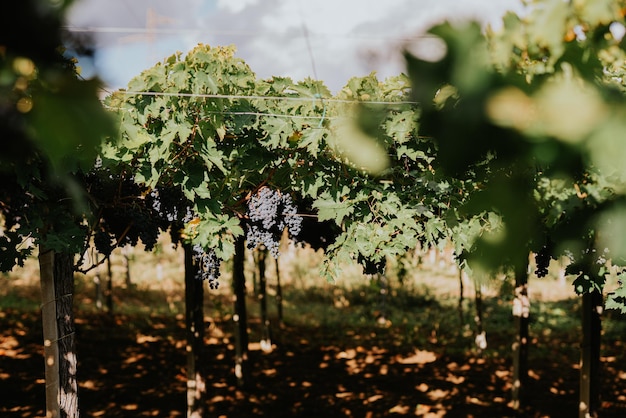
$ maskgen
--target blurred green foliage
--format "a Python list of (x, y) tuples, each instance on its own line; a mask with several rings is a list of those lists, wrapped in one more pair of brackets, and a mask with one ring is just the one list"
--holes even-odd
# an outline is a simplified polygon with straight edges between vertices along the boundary
[[(626, 241), (621, 230), (624, 217), (625, 181), (623, 159), (626, 124), (623, 90), (624, 58), (624, 1), (584, 1), (540, 0), (524, 2), (524, 13), (507, 15), (501, 30), (482, 30), (476, 23), (458, 27), (447, 23), (432, 28), (430, 33), (442, 40), (446, 48), (441, 59), (433, 60), (406, 54), (415, 97), (421, 102), (420, 134), (433, 137), (438, 150), (433, 167), (453, 177), (473, 180), (475, 187), (471, 197), (458, 210), (471, 216), (491, 210), (501, 216), (502, 224), (494, 233), (483, 234), (463, 255), (475, 269), (493, 271), (526, 263), (529, 253), (549, 244), (554, 258), (567, 255), (572, 263), (567, 271), (578, 276), (574, 289), (579, 293), (602, 290), (608, 263), (623, 265), (626, 260)], [(619, 289), (606, 306), (626, 308), (623, 303), (615, 304)]]
[(50, 249), (78, 251), (84, 243), (82, 228), (83, 216), (87, 208), (82, 188), (74, 176), (79, 171), (93, 166), (101, 139), (115, 131), (112, 119), (101, 106), (98, 96), (99, 82), (95, 80), (83, 80), (78, 77), (74, 60), (65, 56), (63, 45), (67, 41), (61, 29), (64, 14), (72, 1), (53, 2), (34, 0), (24, 0), (11, 5), (11, 12), (0, 15), (0, 138), (2, 149), (0, 153), (0, 249), (0, 268), (5, 271), (22, 262), (33, 244), (43, 244)]

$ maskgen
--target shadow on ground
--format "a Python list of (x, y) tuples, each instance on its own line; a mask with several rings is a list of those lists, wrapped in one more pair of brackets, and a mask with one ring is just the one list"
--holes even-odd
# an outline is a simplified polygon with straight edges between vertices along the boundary
[[(246, 390), (237, 389), (233, 373), (233, 349), (228, 322), (208, 323), (205, 352), (208, 390), (208, 410), (211, 417), (370, 417), (403, 416), (439, 417), (571, 417), (577, 415), (578, 376), (575, 337), (541, 332), (535, 340), (536, 348), (531, 358), (531, 379), (526, 395), (527, 405), (521, 412), (510, 409), (510, 360), (506, 355), (510, 339), (493, 335), (489, 343), (496, 348), (492, 354), (479, 357), (470, 352), (451, 354), (445, 342), (435, 341), (421, 348), (395, 344), (398, 328), (373, 326), (349, 331), (322, 326), (289, 325), (275, 333), (275, 349), (269, 353), (261, 351), (258, 343), (251, 343), (250, 362), (252, 376)], [(114, 315), (93, 313), (78, 316), (77, 323), (81, 415), (87, 417), (177, 417), (185, 415), (186, 364), (183, 319), (180, 315)], [(0, 314), (0, 391), (3, 395), (0, 409), (1, 417), (43, 417), (44, 389), (40, 318), (38, 312), (9, 309)], [(626, 373), (622, 372), (623, 344), (614, 340), (605, 349), (603, 375), (603, 417), (626, 417), (624, 395)], [(499, 309), (496, 303), (487, 309)]]

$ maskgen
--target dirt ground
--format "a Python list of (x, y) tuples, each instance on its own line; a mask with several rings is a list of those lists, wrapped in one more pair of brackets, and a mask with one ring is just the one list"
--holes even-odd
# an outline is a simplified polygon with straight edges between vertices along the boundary
[[(230, 337), (224, 332), (232, 326), (218, 323), (208, 325), (206, 361), (208, 400), (207, 408), (211, 417), (365, 417), (408, 416), (433, 417), (577, 417), (578, 372), (574, 363), (564, 367), (563, 359), (547, 356), (539, 362), (533, 360), (530, 384), (526, 393), (527, 406), (517, 413), (510, 408), (510, 360), (496, 357), (484, 358), (446, 355), (445, 347), (409, 350), (389, 344), (391, 329), (382, 328), (367, 335), (345, 334), (337, 344), (329, 340), (323, 329), (286, 327), (274, 335), (275, 349), (267, 354), (252, 342), (249, 362), (252, 375), (249, 388), (243, 390), (236, 388), (233, 372), (233, 349)], [(179, 417), (185, 415), (185, 363), (183, 317), (111, 316), (104, 313), (77, 317), (79, 395), (81, 415), (85, 417)], [(43, 417), (44, 389), (40, 315), (5, 309), (0, 315), (0, 417)], [(615, 368), (615, 359), (604, 358), (602, 417), (626, 417), (626, 376)]]

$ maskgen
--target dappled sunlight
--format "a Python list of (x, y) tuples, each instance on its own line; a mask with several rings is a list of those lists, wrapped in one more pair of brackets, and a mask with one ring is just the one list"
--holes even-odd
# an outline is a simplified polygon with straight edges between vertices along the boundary
[(408, 357), (402, 358), (397, 358), (397, 361), (401, 364), (422, 364), (434, 362), (436, 359), (436, 355), (434, 352), (422, 350), (416, 350), (415, 354)]
[[(436, 348), (396, 348), (380, 345), (376, 333), (352, 334), (334, 344), (320, 345), (322, 329), (287, 326), (276, 337), (276, 348), (270, 353), (263, 352), (255, 340), (251, 345), (250, 358), (253, 376), (251, 387), (246, 392), (237, 388), (233, 374), (233, 347), (230, 343), (229, 323), (213, 320), (207, 331), (206, 340), (208, 412), (213, 416), (262, 416), (283, 417), (306, 416), (307, 411), (322, 410), (326, 416), (409, 416), (432, 417), (507, 416), (510, 387), (510, 365), (505, 358), (448, 357)], [(123, 316), (114, 319), (102, 316), (81, 317), (81, 338), (78, 343), (80, 396), (84, 416), (171, 416), (184, 416), (186, 382), (183, 322), (175, 317), (151, 317), (148, 325)], [(542, 397), (537, 402), (549, 417), (559, 403), (562, 409), (576, 404), (577, 377), (574, 360), (568, 364), (547, 359), (531, 369), (530, 376)], [(17, 362), (14, 367), (0, 366), (0, 390), (4, 390), (7, 384), (23, 388), (29, 379), (24, 362), (32, 363), (30, 368), (38, 372), (41, 367), (39, 348), (35, 343), (25, 345), (16, 337), (4, 335), (0, 342), (3, 350), (21, 350), (32, 357), (12, 358)], [(607, 377), (615, 391), (606, 407), (619, 408), (619, 402), (625, 402), (623, 390), (626, 374), (617, 367), (618, 355), (603, 356)], [(37, 412), (25, 406), (9, 405), (3, 409), (3, 416), (34, 416)], [(34, 314), (30, 321), (24, 321), (25, 327), (38, 327), (38, 319)], [(43, 394), (43, 378), (31, 384)], [(17, 367), (23, 370), (21, 378), (16, 375)]]
[[(8, 336), (0, 341), (0, 358), (5, 356), (10, 357), (16, 359), (27, 359), (31, 357), (33, 353), (26, 353), (24, 349), (20, 345), (19, 341), (13, 336)], [(18, 329), (18, 334), (20, 331)]]
[[(326, 287), (299, 294), (292, 288), (284, 294), (290, 303), (284, 328), (272, 327), (272, 352), (263, 351), (260, 342), (260, 322), (251, 299), (249, 360), (253, 378), (245, 391), (237, 387), (234, 372), (234, 345), (231, 309), (227, 298), (217, 294), (207, 298), (204, 362), (209, 417), (267, 416), (272, 418), (310, 416), (312, 410), (329, 417), (458, 417), (515, 416), (510, 406), (511, 374), (509, 321), (511, 306), (504, 299), (488, 296), (494, 289), (484, 292), (485, 327), (489, 345), (480, 358), (473, 350), (473, 332), (471, 326), (458, 327), (458, 318), (444, 300), (419, 287), (410, 294), (395, 293), (394, 307), (385, 314), (392, 324), (382, 327), (375, 321), (381, 308), (366, 287), (330, 291)], [(119, 290), (115, 301), (118, 311), (114, 316), (91, 309), (80, 309), (76, 318), (79, 392), (82, 416), (98, 417), (185, 417), (186, 391), (186, 344), (182, 309), (149, 311), (150, 305), (167, 303), (168, 297), (157, 287)], [(567, 299), (533, 307), (532, 346), (529, 357), (531, 404), (520, 416), (556, 416), (563, 411), (576, 411), (578, 384), (578, 343), (576, 336), (560, 331), (573, 329), (580, 305)], [(33, 404), (33, 398), (44, 399), (40, 317), (38, 310), (8, 310), (0, 314), (0, 390), (8, 399), (0, 408), (2, 418), (42, 416), (43, 402)], [(611, 342), (603, 348), (603, 417), (622, 417), (626, 408), (626, 374), (623, 370), (624, 344), (615, 340), (623, 328), (607, 323), (606, 331)], [(442, 282), (439, 291), (445, 291), (455, 304), (452, 285)]]

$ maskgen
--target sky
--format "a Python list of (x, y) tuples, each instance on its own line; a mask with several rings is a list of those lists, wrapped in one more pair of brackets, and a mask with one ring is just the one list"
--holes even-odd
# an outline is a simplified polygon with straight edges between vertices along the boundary
[(67, 17), (66, 28), (77, 35), (92, 37), (96, 52), (93, 58), (78, 60), (87, 79), (97, 74), (109, 90), (124, 88), (132, 77), (178, 51), (184, 54), (199, 43), (211, 45), (235, 45), (238, 57), (243, 59), (259, 77), (287, 76), (299, 81), (307, 76), (320, 79), (335, 93), (352, 77), (366, 75), (375, 70), (380, 79), (404, 73), (403, 51), (427, 48), (431, 39), (424, 36), (429, 27), (445, 20), (461, 23), (470, 19), (497, 27), (503, 14), (508, 10), (520, 10), (520, 0), (177, 0), (76, 0)]

